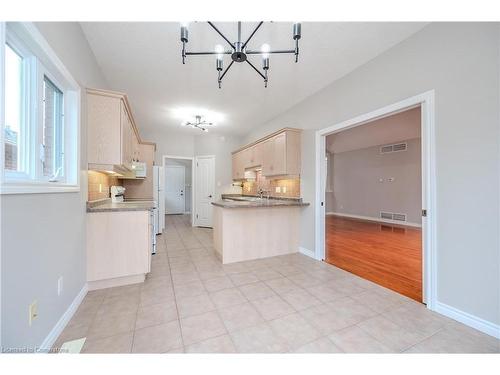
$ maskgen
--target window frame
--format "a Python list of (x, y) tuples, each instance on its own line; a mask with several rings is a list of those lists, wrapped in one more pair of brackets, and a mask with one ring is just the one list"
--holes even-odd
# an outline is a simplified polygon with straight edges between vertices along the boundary
[[(63, 192), (80, 192), (80, 87), (65, 67), (35, 26), (31, 23), (10, 23), (0, 22), (0, 77), (5, 78), (5, 44), (8, 43), (10, 47), (23, 58), (23, 74), (30, 75), (22, 88), (30, 92), (23, 103), (29, 110), (23, 110), (24, 115), (28, 112), (29, 118), (22, 119), (21, 135), (24, 143), (29, 142), (29, 147), (25, 148), (27, 152), (27, 173), (10, 171), (5, 169), (4, 131), (5, 123), (5, 89), (3, 84), (0, 88), (0, 122), (1, 128), (0, 143), (0, 161), (1, 165), (0, 182), (0, 194), (44, 193)], [(62, 92), (62, 128), (63, 170), (61, 178), (53, 180), (52, 176), (43, 176), (42, 154), (43, 134), (43, 83), (45, 77)]]

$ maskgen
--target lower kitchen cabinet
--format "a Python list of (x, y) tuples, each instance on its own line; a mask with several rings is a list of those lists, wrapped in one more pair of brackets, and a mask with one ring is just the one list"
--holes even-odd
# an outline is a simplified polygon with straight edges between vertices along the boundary
[(125, 211), (91, 212), (87, 213), (87, 279), (90, 290), (143, 282), (146, 274), (150, 272), (151, 266), (152, 236), (152, 224), (151, 211)]

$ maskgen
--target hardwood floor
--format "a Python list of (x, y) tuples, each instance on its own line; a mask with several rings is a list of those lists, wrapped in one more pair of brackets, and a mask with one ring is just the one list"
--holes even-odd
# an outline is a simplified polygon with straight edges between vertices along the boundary
[(422, 303), (422, 241), (420, 228), (406, 227), (327, 215), (326, 220), (326, 262), (355, 274), (361, 277), (398, 292)]

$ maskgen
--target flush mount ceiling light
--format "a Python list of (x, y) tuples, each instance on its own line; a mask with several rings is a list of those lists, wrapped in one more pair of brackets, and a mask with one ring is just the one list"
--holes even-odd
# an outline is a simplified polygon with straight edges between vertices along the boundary
[(210, 126), (214, 124), (212, 122), (208, 122), (204, 120), (202, 120), (202, 116), (198, 115), (195, 116), (195, 120), (194, 122), (190, 122), (190, 121), (184, 123), (184, 126), (190, 126), (201, 130), (205, 132), (208, 132), (207, 126)]
[[(293, 39), (295, 42), (295, 48), (291, 50), (271, 50), (268, 44), (263, 44), (260, 51), (247, 50), (247, 45), (264, 21), (259, 22), (256, 27), (244, 43), (241, 38), (241, 22), (238, 22), (238, 32), (237, 41), (233, 43), (221, 32), (217, 28), (210, 20), (208, 23), (230, 46), (230, 50), (225, 50), (222, 46), (217, 45), (214, 51), (206, 52), (186, 52), (186, 45), (188, 42), (188, 27), (187, 23), (181, 23), (181, 35), (180, 39), (182, 43), (182, 61), (185, 65), (186, 56), (197, 55), (216, 55), (216, 69), (218, 73), (218, 84), (221, 89), (221, 81), (232, 66), (234, 62), (240, 63), (245, 62), (251, 66), (263, 79), (266, 87), (268, 82), (269, 58), (270, 54), (295, 54), (295, 62), (298, 62), (299, 48), (298, 44), (301, 37), (301, 23), (293, 23)], [(262, 55), (262, 66), (263, 72), (260, 70), (248, 60), (249, 55)], [(223, 68), (223, 55), (230, 55), (232, 60), (225, 70)]]

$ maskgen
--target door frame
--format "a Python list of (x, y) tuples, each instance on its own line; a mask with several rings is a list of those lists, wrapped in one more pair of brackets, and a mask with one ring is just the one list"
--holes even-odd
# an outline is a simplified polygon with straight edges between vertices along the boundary
[[(197, 163), (199, 159), (207, 159), (209, 158), (213, 159), (214, 169), (214, 193), (215, 195), (216, 180), (215, 176), (216, 164), (216, 159), (215, 155), (199, 155), (201, 156), (196, 156), (194, 157), (193, 166), (193, 187), (195, 186), (196, 186), (197, 181), (196, 180), (196, 170), (198, 166)], [(192, 214), (192, 225), (195, 226), (198, 224), (196, 220), (195, 212), (197, 212), (197, 202), (196, 193), (197, 189), (193, 188)]]
[(180, 156), (170, 155), (163, 155), (162, 158), (162, 165), (165, 172), (166, 160), (167, 159), (175, 159), (190, 160), (191, 162), (191, 179), (192, 183), (191, 184), (191, 220), (190, 219), (191, 226), (194, 226), (194, 221), (193, 217), (194, 205), (193, 207), (194, 197), (195, 173), (194, 162), (195, 158), (193, 157)]
[(319, 260), (325, 260), (325, 226), (326, 204), (325, 185), (326, 171), (325, 166), (326, 136), (345, 130), (419, 106), (421, 107), (421, 147), (422, 169), (422, 208), (427, 210), (427, 216), (422, 218), (422, 266), (423, 270), (422, 285), (423, 302), (427, 304), (427, 308), (435, 311), (437, 299), (437, 264), (436, 247), (437, 241), (436, 220), (437, 216), (436, 197), (436, 161), (435, 138), (435, 114), (434, 101), (435, 96), (434, 89), (386, 106), (350, 119), (316, 131), (315, 148), (316, 153), (315, 160), (315, 201), (317, 209), (315, 215), (316, 222), (315, 229), (315, 258)]

